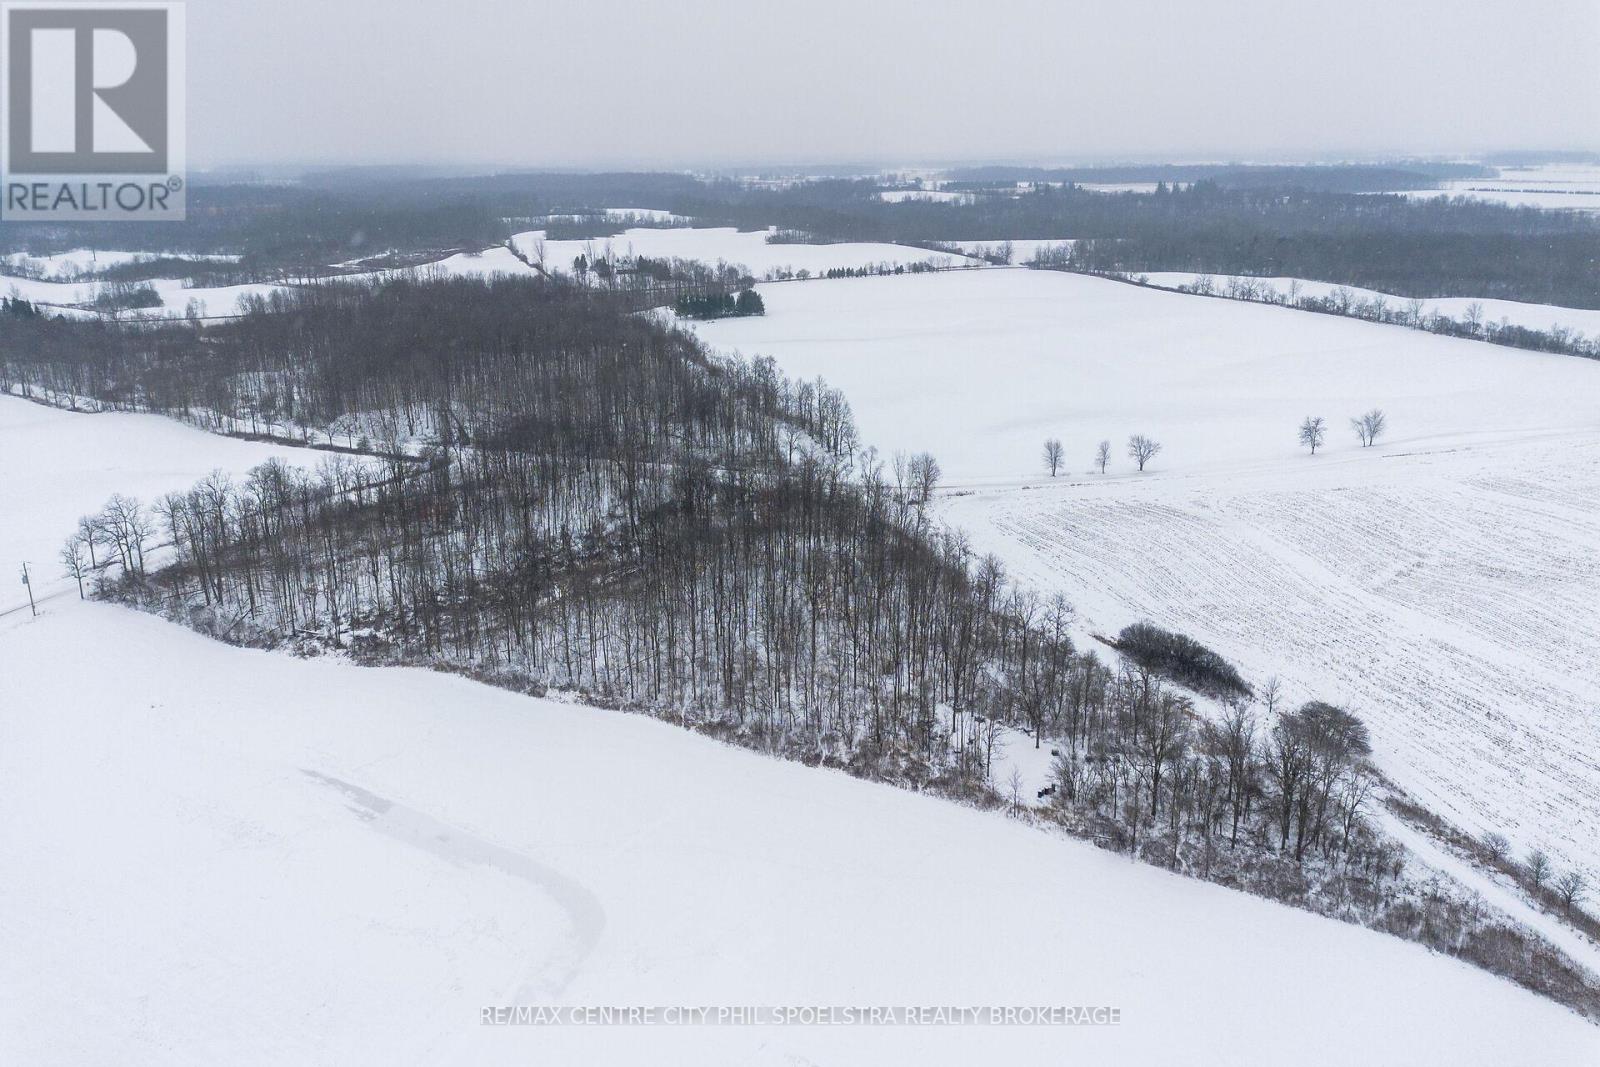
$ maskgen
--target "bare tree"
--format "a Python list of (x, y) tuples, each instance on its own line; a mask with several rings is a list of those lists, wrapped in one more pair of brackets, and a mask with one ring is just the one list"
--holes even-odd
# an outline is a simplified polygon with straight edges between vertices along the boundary
[(1095, 461), (1101, 473), (1105, 473), (1108, 465), (1111, 452), (1111, 442), (1108, 440), (1102, 440), (1097, 447), (1095, 457)]
[(81, 540), (89, 555), (89, 562), (91, 569), (99, 569), (95, 549), (103, 535), (97, 516), (84, 516), (79, 519), (77, 535)]
[(119, 562), (126, 573), (144, 576), (144, 549), (154, 531), (150, 517), (137, 499), (124, 497), (119, 494), (112, 497), (99, 517), (98, 523), (119, 555)]
[(1277, 675), (1272, 675), (1262, 684), (1260, 698), (1265, 707), (1269, 718), (1276, 714), (1278, 705), (1283, 700), (1283, 689), (1281, 681)]
[(66, 542), (60, 551), (60, 557), (65, 573), (76, 579), (81, 599), (85, 597), (84, 579), (90, 572), (90, 565), (84, 540), (81, 534), (74, 534)]
[(1300, 443), (1309, 447), (1312, 455), (1315, 455), (1316, 449), (1325, 441), (1326, 431), (1325, 420), (1319, 416), (1307, 416), (1300, 426), (1298, 435)]
[(1059, 439), (1052, 438), (1045, 441), (1043, 447), (1043, 456), (1044, 462), (1052, 478), (1056, 477), (1063, 460), (1063, 445)]
[(1498, 864), (1504, 862), (1510, 852), (1510, 843), (1504, 835), (1497, 832), (1489, 832), (1482, 837), (1482, 844), (1492, 861)]
[(1368, 447), (1372, 445), (1377, 437), (1386, 429), (1386, 415), (1381, 409), (1375, 408), (1350, 420), (1351, 427), (1356, 433), (1363, 447)]
[(931, 498), (942, 476), (942, 471), (937, 461), (931, 453), (923, 452), (911, 457), (907, 467), (908, 480), (913, 502), (919, 507), (925, 505)]
[(1213, 751), (1222, 758), (1227, 769), (1227, 790), (1226, 801), (1231, 812), (1230, 845), (1237, 845), (1239, 828), (1255, 788), (1257, 720), (1254, 715), (1241, 705), (1235, 703), (1224, 715), (1220, 723), (1207, 723), (1207, 733)]
[(1142, 472), (1149, 461), (1162, 450), (1162, 444), (1143, 434), (1135, 434), (1129, 438), (1127, 449), (1128, 456), (1136, 462), (1138, 470)]
[(1566, 912), (1570, 915), (1573, 906), (1582, 899), (1588, 888), (1587, 877), (1579, 870), (1575, 868), (1563, 874), (1554, 884), (1554, 889), (1562, 901)]
[(1528, 877), (1536, 891), (1543, 888), (1551, 873), (1548, 855), (1542, 850), (1535, 848), (1529, 851), (1525, 863), (1525, 869)]

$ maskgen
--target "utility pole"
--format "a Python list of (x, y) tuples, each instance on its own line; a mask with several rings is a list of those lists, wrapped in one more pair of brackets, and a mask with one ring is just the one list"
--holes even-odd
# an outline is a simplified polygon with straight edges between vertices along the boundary
[(25, 561), (22, 565), (22, 584), (27, 587), (30, 604), (30, 610), (33, 617), (37, 617), (37, 612), (28, 569), (27, 564)]

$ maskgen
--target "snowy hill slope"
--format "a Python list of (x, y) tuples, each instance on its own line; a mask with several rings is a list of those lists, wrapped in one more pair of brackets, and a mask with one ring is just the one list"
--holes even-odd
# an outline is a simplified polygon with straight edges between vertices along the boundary
[(315, 466), (328, 453), (220, 437), (159, 416), (114, 413), (100, 414), (72, 413), (13, 397), (0, 396), (0, 465), (5, 478), (0, 509), (0, 612), (26, 603), (26, 591), (14, 576), (24, 560), (36, 574), (36, 593), (75, 584), (62, 577), (57, 553), (81, 516), (99, 510), (113, 494), (137, 497), (150, 504), (163, 493), (186, 490), (217, 467), (238, 473), (275, 456), (295, 465)]
[[(933, 277), (872, 279), (769, 288), (766, 319), (729, 319), (696, 327), (713, 344), (773, 356), (792, 375), (824, 375), (849, 396), (867, 445), (935, 452), (954, 488), (939, 510), (1025, 582), (1075, 599), (1081, 632), (1111, 633), (1144, 617), (1188, 632), (1238, 663), (1255, 679), (1281, 674), (1289, 698), (1345, 701), (1371, 725), (1380, 762), (1401, 784), (1473, 832), (1502, 831), (1522, 850), (1534, 844), (1600, 873), (1600, 678), (1592, 652), (1600, 643), (1592, 608), (1600, 589), (1600, 364), (1286, 309), (1168, 293), (1063, 273), (991, 271)], [(1376, 405), (1387, 409), (1392, 430), (1372, 449), (1359, 448), (1344, 419)], [(1135, 474), (1122, 445), (1131, 432), (1148, 432), (1167, 446), (1144, 475)], [(1307, 413), (1329, 418), (1329, 444), (1315, 459), (1296, 444), (1295, 427)], [(1064, 440), (1068, 474), (1051, 481), (1038, 454), (1047, 435)], [(1113, 442), (1110, 474), (1086, 473), (1100, 438)]]
[(1344, 420), (1377, 405), (1391, 416), (1386, 447), (1479, 440), (1489, 434), (1596, 427), (1600, 408), (1600, 362), (1522, 351), (1294, 310), (1182, 295), (1079, 275), (1018, 269), (827, 281), (764, 288), (766, 316), (698, 323), (696, 332), (717, 347), (776, 356), (788, 374), (825, 377), (851, 400), (863, 441), (883, 449), (932, 450), (952, 484), (1033, 479), (1040, 475), (1039, 447), (1047, 435), (1064, 440), (1068, 471), (1088, 471), (1096, 442), (1107, 437), (1114, 443), (1112, 473), (1132, 471), (1121, 446), (1130, 432), (1150, 433), (1166, 446), (1151, 468), (1186, 473), (1298, 457), (1295, 428), (1307, 413), (1329, 418), (1331, 452), (1355, 447)]
[[(1506, 1063), (1591, 1063), (1600, 1052), (1600, 1029), (1511, 985), (1410, 944), (1175, 876), (989, 814), (737, 750), (645, 718), (524, 697), (426, 671), (365, 668), (229, 648), (149, 616), (67, 597), (0, 619), (0, 1001), (0, 1061), (94, 1063), (444, 1062), (963, 1063), (1053, 1056), (1116, 1063)], [(1123, 1022), (1104, 1028), (494, 1028), (479, 1025), (482, 1006), (530, 1003), (575, 1005), (1044, 1004), (1119, 1006)], [(155, 420), (126, 420), (98, 454), (69, 442), (107, 418), (36, 410), (48, 418), (7, 423), (0, 444), (5, 544), (47, 543), (86, 506), (65, 493), (59, 505), (17, 512), (11, 503), (43, 474), (68, 484), (88, 468), (158, 491), (148, 460)], [(192, 436), (185, 462), (198, 472), (245, 459), (227, 439)]]
[[(1102, 1062), (1276, 1062), (1291, 1047), (1296, 1062), (1507, 1062), (1535, 1047), (1544, 1063), (1593, 1062), (1600, 1031), (1510, 985), (1402, 942), (1160, 872), (984, 813), (725, 747), (651, 720), (506, 694), (455, 678), (235, 650), (125, 609), (70, 602), (39, 620), (3, 620), (3, 830), (5, 1058), (19, 1062), (457, 1062), (679, 1060), (702, 1062), (950, 1062), (1051, 1051)], [(1122, 1008), (1122, 1025), (1099, 1029), (495, 1029), (478, 1026), (481, 1005), (522, 1004), (1107, 1004)]]

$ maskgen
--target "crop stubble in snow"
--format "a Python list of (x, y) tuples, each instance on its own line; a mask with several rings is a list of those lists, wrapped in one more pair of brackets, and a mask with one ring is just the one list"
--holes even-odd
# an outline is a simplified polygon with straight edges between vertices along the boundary
[[(884, 452), (933, 450), (954, 489), (939, 512), (1024, 579), (1066, 592), (1079, 606), (1081, 631), (1112, 632), (1143, 617), (1192, 633), (1260, 678), (1281, 674), (1293, 698), (1345, 701), (1371, 725), (1382, 765), (1403, 785), (1474, 831), (1494, 830), (1600, 872), (1600, 611), (1600, 364), (1292, 310), (1167, 293), (1086, 277), (1026, 270), (768, 286), (766, 318), (718, 321), (695, 327), (717, 347), (773, 356), (789, 374), (825, 377), (850, 397), (866, 443)], [(1375, 449), (1359, 449), (1343, 421), (1375, 405), (1388, 410), (1391, 430)], [(1294, 429), (1306, 414), (1325, 414), (1333, 428), (1328, 448), (1313, 459), (1295, 446)], [(1121, 448), (1131, 432), (1149, 433), (1167, 446), (1145, 475), (1135, 475)], [(1067, 474), (1053, 481), (1039, 471), (1039, 444), (1050, 435), (1067, 445)], [(1096, 441), (1113, 443), (1111, 476), (1087, 473)]]

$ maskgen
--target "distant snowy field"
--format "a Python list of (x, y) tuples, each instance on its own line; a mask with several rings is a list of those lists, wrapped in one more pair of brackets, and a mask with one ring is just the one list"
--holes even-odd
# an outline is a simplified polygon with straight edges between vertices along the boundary
[[(1568, 307), (1489, 298), (1446, 297), (1421, 299), (1423, 315), (1437, 314), (1458, 320), (1465, 319), (1471, 306), (1478, 305), (1485, 325), (1503, 323), (1546, 332), (1559, 326), (1591, 337), (1600, 336), (1600, 310)], [(1359, 301), (1384, 300), (1391, 309), (1400, 310), (1408, 306), (1411, 298), (1337, 283), (1282, 277), (1212, 275), (1184, 272), (1141, 272), (1151, 285), (1168, 288), (1194, 284), (1200, 278), (1209, 278), (1218, 294), (1222, 293), (1230, 279), (1252, 282), (1271, 287), (1278, 295), (1286, 297), (1297, 284), (1300, 297), (1326, 297), (1338, 290), (1343, 290)]]
[[(147, 283), (161, 296), (162, 306), (126, 312), (126, 316), (183, 316), (193, 301), (202, 316), (225, 316), (237, 313), (241, 297), (267, 294), (282, 287), (271, 284), (245, 284), (217, 287), (190, 287), (186, 279), (154, 279)], [(0, 275), (0, 296), (16, 296), (40, 304), (61, 306), (92, 302), (105, 284), (99, 280), (77, 281), (50, 281)]]
[[(714, 264), (721, 262), (742, 265), (757, 277), (778, 269), (806, 270), (814, 274), (831, 269), (917, 263), (932, 260), (950, 263), (977, 262), (967, 258), (904, 245), (864, 242), (821, 244), (767, 244), (768, 230), (742, 231), (729, 227), (633, 228), (613, 237), (590, 240), (544, 240), (545, 261), (550, 268), (570, 272), (573, 260), (581, 254), (592, 258), (597, 254), (692, 259)], [(512, 238), (520, 251), (534, 259), (544, 231), (528, 231)]]
[[(99, 250), (84, 248), (43, 256), (35, 256), (19, 253), (4, 256), (5, 267), (14, 270), (20, 267), (41, 271), (49, 278), (58, 278), (158, 258), (158, 253), (111, 250)], [(233, 255), (175, 252), (167, 254), (187, 259), (220, 262), (235, 262), (241, 257)]]
[(1013, 254), (1012, 263), (1020, 265), (1032, 262), (1040, 251), (1059, 252), (1070, 249), (1074, 242), (1070, 239), (1049, 240), (1031, 239), (1017, 239), (1012, 241), (998, 240), (974, 240), (949, 242), (963, 251), (974, 255), (981, 251), (992, 251), (1007, 243), (1012, 244)]
[(698, 334), (719, 347), (775, 356), (791, 374), (825, 377), (849, 398), (866, 442), (884, 449), (933, 450), (952, 485), (1035, 478), (1041, 441), (1053, 435), (1064, 440), (1070, 471), (1087, 470), (1096, 442), (1109, 437), (1115, 446), (1114, 474), (1126, 467), (1121, 445), (1132, 432), (1152, 433), (1167, 446), (1151, 467), (1182, 475), (1299, 457), (1295, 428), (1307, 413), (1328, 416), (1334, 452), (1356, 447), (1344, 420), (1376, 405), (1390, 412), (1389, 448), (1530, 431), (1600, 427), (1600, 363), (1564, 356), (1507, 350), (1475, 342), (1286, 309), (1188, 296), (1072, 274), (1024, 270), (990, 270), (933, 275), (855, 279), (764, 287), (767, 315), (696, 324)]
[[(690, 221), (689, 217), (672, 213), (663, 209), (619, 207), (603, 208), (600, 213), (609, 218), (616, 219), (639, 219), (665, 223), (682, 223)], [(556, 214), (542, 217), (551, 220), (573, 221), (591, 217), (587, 215), (575, 214)]]
[(881, 200), (892, 203), (899, 203), (909, 201), (920, 201), (970, 204), (976, 200), (976, 196), (971, 193), (944, 190), (926, 189), (881, 190), (878, 195)]
[[(1382, 765), (1403, 784), (1473, 831), (1495, 830), (1600, 871), (1600, 615), (1600, 364), (1280, 308), (1187, 296), (1057, 272), (996, 271), (767, 288), (767, 317), (698, 324), (699, 334), (720, 347), (774, 356), (790, 374), (824, 376), (849, 396), (866, 442), (883, 450), (934, 451), (951, 487), (939, 511), (1026, 581), (1074, 598), (1082, 632), (1112, 633), (1144, 617), (1190, 633), (1240, 664), (1255, 681), (1278, 672), (1293, 698), (1345, 701), (1371, 724)], [(1345, 419), (1376, 405), (1387, 409), (1392, 429), (1377, 448), (1360, 450)], [(1314, 459), (1296, 445), (1296, 426), (1307, 413), (1329, 418), (1329, 446)], [(1122, 445), (1136, 431), (1165, 443), (1146, 475), (1135, 475)], [(1064, 440), (1068, 471), (1053, 482), (1041, 471), (1040, 444), (1047, 436)], [(1111, 475), (1089, 474), (1096, 441), (1113, 441)]]
[[(828, 244), (767, 244), (768, 232), (705, 227), (659, 228), (639, 227), (608, 239), (544, 241), (544, 259), (547, 269), (571, 274), (576, 256), (610, 255), (693, 259), (712, 264), (723, 262), (742, 266), (758, 277), (777, 271), (821, 273), (838, 268), (886, 267), (930, 262), (942, 265), (981, 264), (981, 260), (904, 245), (864, 242)], [(174, 278), (149, 281), (162, 299), (161, 306), (124, 313), (130, 317), (168, 317), (184, 315), (192, 302), (200, 315), (216, 317), (237, 314), (242, 297), (270, 294), (287, 286), (265, 283), (191, 289), (186, 279)], [(345, 280), (358, 281), (414, 273), (472, 277), (535, 276), (537, 272), (501, 245), (458, 254), (418, 267), (345, 275)], [(0, 293), (55, 307), (91, 303), (103, 285), (98, 281), (38, 280), (0, 273)], [(544, 231), (526, 231), (512, 238), (518, 249), (535, 260)], [(63, 264), (87, 265), (88, 252), (63, 254)], [(129, 253), (101, 253), (115, 259)]]
[[(650, 719), (514, 695), (429, 671), (376, 669), (228, 648), (158, 619), (68, 596), (0, 619), (0, 1062), (110, 1064), (672, 1062), (704, 1064), (1073, 1062), (1346, 1064), (1354, 1062), (1590, 1064), (1600, 1053), (1600, 1030), (1514, 986), (1409, 944), (1169, 874), (959, 806), (726, 747)], [(0, 397), (0, 553), (56, 541), (106, 484), (152, 494), (219, 465), (237, 472), (256, 458), (235, 442), (186, 431), (181, 465), (159, 420), (68, 415)], [(1117, 1028), (494, 1028), (478, 1025), (483, 1005), (1014, 1004), (1117, 1005)], [(14, 503), (52, 482), (78, 489), (18, 511)]]
[(1560, 210), (1579, 210), (1600, 211), (1600, 166), (1563, 164), (1559, 165), (1501, 169), (1498, 177), (1493, 179), (1468, 179), (1444, 182), (1442, 189), (1406, 191), (1400, 195), (1418, 199), (1460, 196), (1513, 206)]

